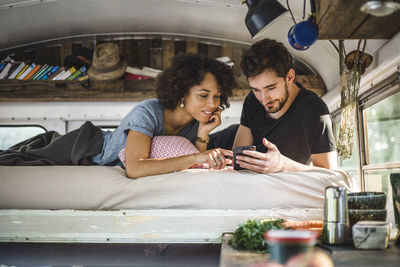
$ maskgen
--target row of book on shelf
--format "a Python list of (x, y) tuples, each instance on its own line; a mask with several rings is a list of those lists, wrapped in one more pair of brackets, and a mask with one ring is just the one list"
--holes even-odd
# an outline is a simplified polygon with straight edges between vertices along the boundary
[(61, 80), (77, 80), (81, 78), (86, 75), (87, 68), (83, 65), (79, 70), (74, 67), (67, 68), (58, 66), (53, 66), (46, 64), (42, 65), (33, 63), (30, 64), (25, 62), (4, 61), (0, 63), (0, 79), (28, 80), (54, 80), (52, 81)]

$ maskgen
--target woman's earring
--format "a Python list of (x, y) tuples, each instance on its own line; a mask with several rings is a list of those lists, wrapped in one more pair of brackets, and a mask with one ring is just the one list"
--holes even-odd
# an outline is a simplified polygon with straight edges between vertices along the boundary
[(185, 106), (183, 102), (180, 104), (181, 109), (182, 108), (186, 107)]

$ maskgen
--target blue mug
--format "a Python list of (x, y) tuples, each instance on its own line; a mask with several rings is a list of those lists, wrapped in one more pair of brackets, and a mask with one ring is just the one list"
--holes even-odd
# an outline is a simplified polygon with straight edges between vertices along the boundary
[(311, 17), (306, 21), (304, 21), (292, 26), (288, 33), (288, 40), (291, 46), (296, 49), (299, 50), (305, 50), (309, 48), (318, 38), (318, 31), (316, 27), (311, 21)]

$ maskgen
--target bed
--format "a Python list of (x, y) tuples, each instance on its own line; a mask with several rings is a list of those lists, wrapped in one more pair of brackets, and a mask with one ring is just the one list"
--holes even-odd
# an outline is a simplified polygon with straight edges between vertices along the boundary
[(323, 220), (324, 191), (326, 186), (344, 186), (350, 191), (357, 191), (358, 187), (345, 172), (319, 169), (295, 173), (260, 174), (245, 170), (236, 171), (229, 167), (222, 170), (191, 169), (163, 175), (156, 175), (134, 180), (127, 178), (123, 169), (119, 167), (93, 166), (14, 166), (0, 168), (0, 242), (26, 242), (143, 243), (221, 243), (222, 232), (232, 232), (240, 224), (250, 219), (273, 219), (282, 218)]

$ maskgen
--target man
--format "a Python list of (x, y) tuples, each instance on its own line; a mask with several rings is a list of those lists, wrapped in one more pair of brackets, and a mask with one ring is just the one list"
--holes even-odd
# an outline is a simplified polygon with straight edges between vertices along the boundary
[(295, 82), (295, 74), (290, 53), (281, 43), (268, 39), (264, 39), (252, 45), (242, 56), (241, 69), (248, 79), (252, 90), (245, 99), (242, 112), (240, 125), (237, 132), (233, 146), (256, 145), (257, 151), (244, 150), (245, 156), (239, 156), (237, 161), (241, 167), (261, 173), (303, 171), (311, 168), (310, 163), (314, 166), (332, 169), (337, 167), (336, 148), (332, 128), (332, 121), (326, 104), (314, 93), (302, 87), (299, 83)]

